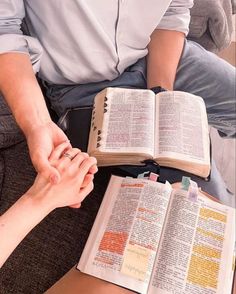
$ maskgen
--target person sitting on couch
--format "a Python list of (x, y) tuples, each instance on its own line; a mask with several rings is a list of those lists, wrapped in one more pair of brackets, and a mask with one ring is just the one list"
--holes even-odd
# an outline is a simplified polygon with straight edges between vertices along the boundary
[[(9, 105), (18, 124), (26, 136), (31, 158), (36, 170), (41, 172), (46, 178), (56, 182), (60, 179), (57, 170), (50, 165), (48, 158), (54, 147), (66, 140), (66, 136), (58, 126), (52, 122), (45, 103), (43, 94), (35, 77), (35, 72), (39, 73), (53, 108), (59, 116), (67, 109), (83, 105), (92, 105), (94, 97), (99, 91), (107, 87), (157, 88), (161, 87), (167, 90), (181, 90), (203, 97), (207, 108), (209, 123), (218, 129), (221, 136), (235, 137), (235, 73), (234, 68), (213, 54), (205, 50), (197, 43), (186, 40), (190, 18), (190, 10), (194, 0), (136, 1), (106, 1), (65, 1), (5, 0), (0, 2), (0, 90)], [(24, 18), (27, 35), (23, 34), (21, 25)]]

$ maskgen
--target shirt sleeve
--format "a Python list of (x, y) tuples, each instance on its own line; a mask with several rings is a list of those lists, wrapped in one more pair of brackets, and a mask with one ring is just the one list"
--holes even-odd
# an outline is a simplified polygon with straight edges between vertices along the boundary
[(172, 0), (169, 6), (169, 7), (165, 13), (157, 27), (157, 29), (175, 30), (176, 31), (182, 32), (186, 35), (187, 35), (189, 31), (190, 15), (190, 9), (193, 5), (193, 0)]
[(29, 36), (24, 35), (21, 29), (22, 21), (25, 16), (24, 0), (0, 0), (0, 53), (16, 52), (25, 54), (29, 54), (35, 72), (39, 71), (40, 64), (40, 60), (43, 51), (42, 47), (37, 39)]

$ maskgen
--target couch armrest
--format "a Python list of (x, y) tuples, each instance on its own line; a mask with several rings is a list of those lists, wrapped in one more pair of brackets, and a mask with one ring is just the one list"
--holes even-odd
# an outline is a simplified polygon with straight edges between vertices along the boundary
[(188, 38), (197, 42), (205, 48), (210, 51), (217, 52), (229, 46), (231, 42), (231, 38), (233, 29), (232, 18), (232, 4), (236, 0), (195, 0), (194, 6), (191, 10), (191, 14), (190, 29), (189, 33)]

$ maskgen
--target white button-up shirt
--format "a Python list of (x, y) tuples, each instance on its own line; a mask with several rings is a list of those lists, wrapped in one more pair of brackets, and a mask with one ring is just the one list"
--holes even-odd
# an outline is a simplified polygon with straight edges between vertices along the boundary
[[(147, 46), (150, 41), (150, 35), (156, 28), (180, 31), (187, 34), (190, 17), (189, 8), (193, 5), (193, 0), (63, 0), (0, 0), (0, 53), (15, 52), (30, 54), (35, 71), (39, 71), (40, 76), (50, 82), (58, 84), (71, 84), (76, 83), (80, 84), (105, 80), (113, 80), (122, 73), (125, 69), (147, 54)], [(21, 24), (24, 17), (26, 22), (30, 36), (22, 35)]]

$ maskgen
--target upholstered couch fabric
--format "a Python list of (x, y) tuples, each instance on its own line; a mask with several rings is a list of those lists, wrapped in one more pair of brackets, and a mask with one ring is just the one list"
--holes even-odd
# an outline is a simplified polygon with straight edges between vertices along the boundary
[(218, 52), (223, 49), (229, 46), (231, 42), (231, 38), (233, 30), (232, 17), (232, 13), (234, 9), (235, 12), (235, 0), (195, 0), (193, 8), (191, 10), (191, 14), (190, 29), (189, 33), (188, 38), (199, 43), (206, 49), (214, 52)]
[[(0, 270), (0, 293), (3, 294), (32, 294), (42, 293), (54, 283), (76, 263), (79, 259), (100, 204), (107, 182), (106, 176), (101, 174), (99, 179), (96, 179), (96, 188), (92, 194), (84, 201), (80, 209), (64, 208), (58, 209), (54, 211), (35, 228), (23, 241), (17, 248)], [(7, 210), (32, 184), (35, 176), (35, 172), (30, 162), (26, 143), (22, 142), (1, 151), (0, 164), (0, 175), (2, 183), (2, 187), (0, 203), (0, 214)], [(2, 162), (5, 164), (3, 168), (5, 172), (3, 177), (1, 172)]]
[[(108, 180), (106, 173), (101, 172), (95, 179), (95, 189), (91, 194), (83, 203), (80, 209), (63, 208), (54, 211), (33, 230), (17, 248), (5, 264), (0, 271), (0, 294), (35, 294), (42, 293), (48, 288), (75, 264), (79, 259), (103, 196)], [(0, 214), (7, 210), (32, 184), (36, 173), (31, 163), (28, 152), (27, 145), (22, 134), (4, 101), (0, 98)], [(199, 42), (208, 49), (216, 51), (228, 45), (231, 28), (229, 16), (231, 12), (231, 8), (226, 5), (231, 0), (195, 0), (196, 6), (191, 10), (192, 18), (189, 37), (194, 39)], [(225, 39), (221, 35), (217, 41), (216, 31), (212, 34), (215, 29), (209, 26), (213, 18), (207, 15), (210, 6), (217, 6), (222, 5), (221, 14), (226, 13), (227, 23), (223, 22), (220, 17), (217, 23), (218, 27), (223, 23)]]

